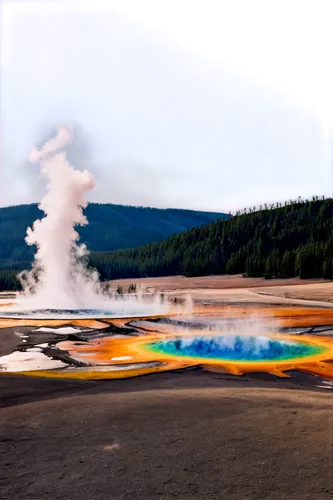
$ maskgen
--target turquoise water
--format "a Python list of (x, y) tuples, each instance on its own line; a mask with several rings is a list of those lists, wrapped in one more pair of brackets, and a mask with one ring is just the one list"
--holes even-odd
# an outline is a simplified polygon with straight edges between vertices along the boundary
[(157, 353), (161, 353), (176, 356), (216, 359), (228, 361), (283, 361), (315, 355), (325, 351), (324, 347), (309, 344), (298, 341), (280, 340), (274, 339), (267, 337), (222, 335), (224, 336), (202, 336), (186, 338), (175, 338), (146, 344), (146, 348)]

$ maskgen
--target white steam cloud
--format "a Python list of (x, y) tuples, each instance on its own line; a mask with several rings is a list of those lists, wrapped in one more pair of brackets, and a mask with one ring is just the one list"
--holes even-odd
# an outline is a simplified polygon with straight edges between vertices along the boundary
[[(228, 359), (240, 359), (252, 361), (256, 357), (260, 360), (273, 360), (287, 355), (294, 356), (291, 348), (302, 348), (300, 342), (277, 337), (283, 325), (278, 317), (268, 317), (258, 311), (253, 314), (249, 308), (249, 313), (240, 318), (233, 319), (229, 318), (207, 317), (198, 315), (193, 319), (198, 329), (186, 331), (186, 327), (179, 325), (173, 332), (174, 336), (181, 333), (177, 339), (179, 351), (187, 351), (188, 355), (204, 356), (208, 357), (209, 353), (213, 354), (219, 351), (229, 351), (229, 356), (233, 350), (236, 357)], [(192, 320), (189, 315), (177, 318), (185, 323)], [(170, 342), (170, 334), (166, 334), (162, 340), (166, 343)], [(200, 326), (205, 332), (200, 335)], [(276, 373), (276, 369), (272, 367), (272, 373)]]
[[(186, 307), (183, 315), (175, 318), (185, 324), (173, 327), (173, 332), (175, 335), (180, 334), (179, 341), (182, 348), (190, 347), (200, 338), (204, 339), (209, 337), (208, 331), (212, 332), (212, 339), (214, 339), (214, 344), (219, 347), (233, 349), (237, 345), (239, 335), (243, 342), (243, 353), (250, 352), (254, 354), (258, 354), (269, 347), (271, 334), (277, 334), (281, 328), (281, 323), (279, 317), (268, 317), (261, 315), (258, 311), (244, 315), (244, 317), (231, 319), (229, 318), (210, 317), (197, 315), (193, 317), (191, 309), (191, 296), (186, 297)], [(193, 335), (193, 329), (187, 330), (187, 322), (190, 326), (193, 320), (197, 328), (195, 337)], [(205, 333), (202, 337), (200, 335), (200, 329), (204, 329)], [(167, 342), (169, 333), (163, 338)], [(159, 324), (159, 328), (163, 330), (163, 324)], [(165, 329), (169, 330), (170, 326), (166, 324)], [(288, 341), (281, 341), (281, 343), (288, 344)]]
[(32, 163), (40, 163), (42, 176), (47, 180), (47, 192), (38, 207), (45, 212), (45, 217), (35, 221), (32, 227), (27, 230), (26, 242), (30, 245), (37, 245), (37, 250), (31, 272), (23, 272), (20, 277), (23, 285), (23, 292), (18, 300), (17, 306), (23, 309), (108, 309), (122, 315), (137, 313), (143, 309), (147, 313), (154, 314), (160, 308), (156, 301), (147, 309), (147, 304), (142, 308), (142, 300), (112, 298), (104, 293), (99, 281), (98, 272), (87, 267), (87, 256), (89, 252), (84, 244), (79, 244), (79, 234), (74, 228), (89, 223), (82, 212), (87, 203), (85, 197), (86, 193), (94, 188), (95, 182), (90, 172), (77, 170), (70, 165), (63, 148), (73, 141), (73, 128), (70, 124), (59, 127), (56, 135), (39, 149), (33, 148), (29, 158)]
[(42, 219), (36, 220), (32, 228), (28, 228), (26, 242), (30, 245), (36, 244), (37, 250), (32, 271), (21, 276), (26, 296), (32, 295), (39, 308), (51, 307), (56, 308), (73, 308), (84, 307), (91, 297), (100, 292), (99, 287), (98, 276), (96, 272), (89, 272), (85, 264), (84, 257), (87, 253), (85, 246), (78, 244), (79, 235), (75, 229), (76, 225), (87, 225), (87, 220), (83, 214), (83, 209), (87, 204), (85, 197), (86, 192), (92, 190), (94, 186), (94, 180), (91, 174), (87, 171), (82, 172), (73, 168), (66, 159), (66, 153), (60, 150), (73, 140), (73, 131), (71, 125), (66, 125), (59, 128), (55, 137), (51, 139), (40, 149), (33, 149), (30, 156), (30, 162), (41, 164), (41, 174), (47, 179), (47, 192), (38, 207), (47, 215)]

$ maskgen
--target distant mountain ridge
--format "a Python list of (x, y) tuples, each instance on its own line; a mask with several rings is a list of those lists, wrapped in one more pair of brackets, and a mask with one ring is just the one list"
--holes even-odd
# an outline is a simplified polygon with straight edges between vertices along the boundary
[[(165, 209), (144, 207), (126, 206), (114, 204), (106, 204), (90, 203), (84, 212), (88, 219), (88, 226), (78, 227), (81, 242), (86, 243), (90, 251), (111, 251), (121, 249), (133, 248), (154, 242), (158, 242), (175, 233), (179, 233), (193, 227), (198, 227), (220, 219), (225, 219), (231, 216), (224, 213), (209, 212), (181, 209)], [(0, 268), (19, 268), (24, 267), (26, 262), (31, 262), (35, 250), (24, 242), (27, 227), (32, 225), (35, 220), (44, 216), (43, 212), (39, 209), (37, 204), (27, 204), (0, 208)]]
[(181, 233), (173, 235), (162, 241), (137, 248), (110, 252), (96, 252), (91, 255), (90, 262), (100, 273), (102, 280), (174, 275), (199, 276), (243, 273), (252, 277), (281, 277), (320, 278), (333, 279), (333, 199), (313, 197), (312, 201), (304, 200), (288, 201), (284, 205), (278, 204), (238, 214), (226, 221), (217, 220), (199, 228), (193, 228)]

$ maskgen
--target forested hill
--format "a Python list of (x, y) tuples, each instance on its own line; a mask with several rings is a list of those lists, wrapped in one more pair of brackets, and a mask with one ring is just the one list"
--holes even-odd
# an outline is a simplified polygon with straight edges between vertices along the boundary
[(246, 273), (250, 276), (285, 277), (298, 276), (302, 278), (313, 277), (332, 278), (333, 242), (333, 199), (320, 200), (314, 197), (313, 201), (288, 202), (283, 206), (279, 204), (273, 208), (239, 214), (225, 221), (215, 221), (203, 227), (191, 229), (183, 233), (176, 234), (161, 242), (148, 245), (135, 249), (110, 253), (96, 253), (91, 256), (91, 262), (100, 272), (103, 279), (133, 277), (175, 275), (179, 274), (191, 276), (214, 274), (229, 274)]
[[(89, 224), (78, 229), (82, 241), (86, 243), (89, 249), (93, 251), (111, 251), (116, 249), (136, 247), (161, 240), (174, 233), (178, 233), (192, 227), (204, 225), (214, 220), (226, 218), (226, 214), (177, 209), (163, 209), (116, 205), (112, 204), (102, 204), (90, 203), (85, 211)], [(34, 249), (26, 244), (24, 240), (27, 227), (32, 225), (33, 221), (45, 215), (38, 208), (37, 204), (31, 204), (0, 208), (0, 268), (10, 268), (19, 269), (26, 266), (33, 258)]]

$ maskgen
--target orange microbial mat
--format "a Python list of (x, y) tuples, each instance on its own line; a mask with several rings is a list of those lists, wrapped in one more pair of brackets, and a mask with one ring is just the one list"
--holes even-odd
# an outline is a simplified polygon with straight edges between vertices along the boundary
[(0, 319), (0, 328), (12, 328), (19, 340), (16, 352), (0, 358), (0, 372), (5, 373), (18, 373), (26, 375), (53, 378), (98, 379), (119, 379), (166, 371), (178, 370), (198, 366), (209, 371), (224, 372), (236, 375), (258, 372), (263, 372), (283, 377), (290, 377), (293, 371), (305, 372), (328, 379), (333, 379), (333, 308), (289, 307), (200, 305), (195, 307), (191, 314), (177, 312), (168, 316), (137, 318), (105, 318), (56, 320), (52, 319)]

